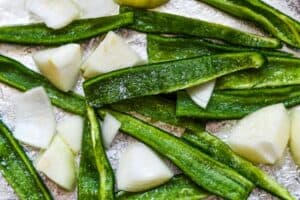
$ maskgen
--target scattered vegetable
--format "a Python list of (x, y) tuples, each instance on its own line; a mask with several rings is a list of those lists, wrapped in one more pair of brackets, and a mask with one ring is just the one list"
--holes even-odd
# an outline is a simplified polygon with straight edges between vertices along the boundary
[(146, 97), (142, 97), (123, 101), (110, 105), (111, 108), (118, 111), (130, 113), (135, 112), (147, 117), (150, 117), (153, 122), (160, 121), (168, 123), (175, 126), (181, 127), (185, 127), (191, 130), (202, 130), (203, 128), (201, 123), (193, 119), (189, 118), (176, 117), (176, 102), (159, 96), (148, 96)]
[(94, 111), (91, 107), (87, 106), (87, 116), (90, 124), (91, 138), (92, 147), (94, 157), (99, 176), (99, 178), (98, 199), (113, 200), (114, 198), (114, 174), (106, 155), (105, 148), (104, 150), (102, 139), (101, 129), (100, 129), (98, 120)]
[(93, 150), (91, 131), (90, 127), (91, 129), (90, 123), (87, 118), (85, 118), (84, 123), (83, 139), (82, 144), (82, 148), (80, 160), (79, 174), (78, 181), (78, 200), (97, 200), (99, 199), (100, 177), (99, 172), (98, 172), (95, 160), (96, 160)]
[(0, 121), (0, 167), (1, 173), (6, 180), (14, 190), (17, 196), (21, 199), (44, 200), (51, 200), (53, 199), (49, 191), (33, 166), (30, 160), (22, 148), (17, 141), (13, 138), (12, 134), (2, 121)]
[(296, 22), (277, 10), (259, 0), (250, 0), (242, 1), (232, 0), (228, 1), (224, 0), (201, 0), (201, 1), (220, 9), (230, 14), (253, 22), (259, 25), (264, 29), (276, 37), (288, 44), (294, 47), (300, 48), (300, 35), (296, 28), (294, 24)]
[(84, 89), (87, 101), (91, 106), (100, 107), (104, 105), (114, 103), (123, 100), (142, 96), (146, 96), (176, 91), (204, 83), (226, 74), (249, 68), (260, 68), (264, 63), (264, 59), (260, 54), (254, 53), (234, 53), (230, 54), (223, 54), (183, 60), (167, 62), (141, 66), (115, 71), (94, 78), (84, 82)]
[(71, 112), (75, 114), (84, 115), (85, 113), (85, 101), (83, 97), (72, 92), (65, 93), (57, 89), (43, 76), (29, 69), (20, 63), (12, 59), (0, 55), (0, 81), (22, 91), (26, 91), (36, 87), (43, 86), (45, 89), (52, 103), (53, 104), (67, 111)]
[(287, 88), (274, 88), (246, 90), (215, 91), (206, 109), (203, 109), (196, 104), (190, 99), (189, 95), (185, 92), (178, 92), (177, 98), (176, 115), (179, 117), (189, 117), (203, 119), (234, 119), (241, 118), (263, 107), (274, 104), (279, 103), (283, 103), (287, 107), (291, 107), (300, 104), (300, 95), (298, 86), (292, 86)]
[(54, 114), (52, 106), (45, 90), (41, 87), (37, 87), (17, 96), (14, 101), (15, 107), (16, 120), (16, 124), (14, 133), (14, 137), (20, 141), (38, 148), (47, 148), (50, 144), (55, 132), (56, 123)]
[(131, 6), (139, 8), (154, 8), (162, 5), (168, 2), (170, 0), (115, 0), (118, 4), (123, 5)]
[(51, 83), (61, 90), (67, 92), (71, 90), (75, 85), (78, 79), (80, 71), (80, 66), (82, 58), (81, 47), (77, 44), (69, 44), (57, 48), (40, 51), (34, 54), (33, 58), (36, 64), (39, 68), (42, 74), (47, 78), (48, 78)]
[(117, 29), (128, 25), (133, 23), (133, 13), (124, 13), (122, 14), (113, 16), (91, 19), (87, 19), (79, 20), (75, 21), (66, 27), (62, 29), (58, 30), (53, 30), (47, 27), (43, 24), (20, 25), (18, 26), (6, 26), (0, 27), (0, 41), (2, 42), (23, 44), (34, 45), (56, 45), (75, 42), (79, 41), (103, 34), (111, 30)]
[(163, 184), (173, 177), (173, 173), (159, 156), (155, 152), (145, 145), (141, 143), (134, 143), (129, 145), (125, 151), (121, 156), (118, 167), (116, 176), (117, 178), (118, 189), (121, 190), (131, 192), (138, 192), (143, 191), (159, 186)]
[(256, 47), (261, 48), (269, 48), (276, 49), (281, 47), (280, 41), (274, 38), (264, 37), (245, 32), (225, 26), (200, 20), (185, 17), (176, 15), (145, 10), (141, 9), (137, 9), (129, 7), (121, 7), (121, 12), (134, 12), (134, 23), (131, 25), (129, 27), (135, 30), (148, 33), (173, 34), (182, 35), (186, 35), (200, 37), (217, 39), (225, 41), (234, 44), (242, 46)]
[(147, 34), (147, 43), (148, 59), (150, 63), (153, 63), (165, 61), (175, 60), (194, 57), (200, 56), (204, 56), (222, 53), (235, 52), (252, 52), (250, 51), (258, 52), (264, 55), (271, 56), (279, 56), (292, 57), (293, 55), (287, 52), (272, 50), (274, 51), (260, 49), (248, 48), (244, 48), (236, 46), (231, 46), (227, 44), (225, 45), (211, 42), (207, 40), (191, 38), (175, 37), (166, 37), (155, 35)]
[(290, 123), (288, 114), (283, 104), (276, 104), (261, 109), (247, 116), (243, 119), (234, 127), (228, 140), (229, 144), (234, 151), (240, 155), (256, 163), (273, 164), (281, 158), (287, 145), (289, 139), (290, 133)]
[(80, 18), (95, 18), (102, 17), (110, 15), (114, 15), (118, 14), (119, 10), (119, 8), (118, 4), (115, 3), (114, 0), (74, 0), (74, 1), (80, 9), (81, 10), (81, 14)]
[(109, 32), (104, 39), (92, 54), (85, 62), (82, 66), (82, 68), (84, 71), (84, 76), (89, 78), (105, 73), (132, 66), (144, 63), (140, 57), (123, 39), (113, 32)]
[(82, 117), (73, 115), (75, 116), (73, 116), (65, 117), (62, 121), (57, 124), (57, 128), (56, 129), (58, 134), (70, 148), (75, 154), (79, 153), (81, 149), (82, 140), (83, 130), (83, 122), (84, 124)]
[(290, 113), (291, 121), (291, 131), (290, 144), (289, 144), (292, 155), (295, 162), (299, 167), (300, 165), (300, 146), (299, 142), (300, 130), (300, 111), (298, 107), (294, 108), (293, 108)]
[(104, 146), (108, 149), (110, 146), (113, 140), (119, 131), (120, 126), (121, 128), (121, 123), (117, 120), (111, 115), (108, 113), (104, 118), (104, 119), (102, 123), (101, 128), (103, 139)]
[(205, 109), (207, 106), (209, 102), (213, 92), (215, 85), (216, 81), (214, 80), (200, 85), (199, 86), (195, 86), (187, 89), (187, 93), (189, 94), (191, 98), (196, 104)]
[(76, 178), (76, 170), (75, 157), (70, 149), (59, 136), (55, 136), (51, 144), (47, 150), (38, 158), (36, 165), (37, 170), (43, 172), (47, 177), (66, 190), (71, 191), (75, 188)]
[(27, 9), (34, 14), (40, 18), (49, 28), (58, 29), (65, 27), (78, 17), (80, 12), (77, 7), (72, 0), (31, 0), (27, 2)]
[(227, 199), (240, 200), (247, 199), (249, 192), (253, 189), (253, 185), (247, 180), (228, 167), (216, 161), (172, 135), (159, 129), (145, 123), (131, 116), (117, 112), (111, 111), (104, 110), (100, 111), (101, 118), (108, 112), (113, 115), (113, 116), (122, 123), (121, 131), (143, 142), (157, 152), (165, 156), (175, 164), (198, 185), (211, 192)]
[(182, 137), (185, 141), (191, 144), (218, 161), (231, 167), (246, 178), (251, 181), (257, 186), (268, 191), (278, 197), (282, 199), (289, 200), (293, 200), (295, 199), (284, 187), (279, 184), (265, 173), (265, 172), (248, 161), (235, 154), (227, 144), (215, 136), (214, 136), (207, 132), (199, 130), (201, 131), (186, 132)]
[(117, 195), (116, 199), (121, 200), (151, 200), (155, 199), (156, 200), (169, 200), (180, 199), (199, 200), (204, 199), (209, 195), (201, 189), (195, 184), (183, 175), (179, 175), (170, 180), (169, 182), (161, 186), (145, 192), (133, 193), (123, 192), (119, 192)]
[(258, 70), (248, 70), (238, 73), (231, 74), (220, 78), (217, 82), (217, 89), (243, 89), (256, 88), (279, 87), (289, 85), (295, 85), (300, 84), (300, 58), (293, 58), (279, 57), (267, 56), (267, 65)]

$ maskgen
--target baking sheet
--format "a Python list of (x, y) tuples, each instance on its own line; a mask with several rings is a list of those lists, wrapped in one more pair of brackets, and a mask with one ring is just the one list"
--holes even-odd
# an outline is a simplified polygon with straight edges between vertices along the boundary
[[(258, 34), (264, 34), (250, 23), (238, 20), (207, 5), (194, 0), (171, 0), (169, 3), (155, 10), (201, 19), (226, 25), (246, 31)], [(291, 191), (300, 200), (300, 171), (296, 166), (287, 150), (283, 159), (273, 166), (261, 166), (266, 172), (272, 176)], [(0, 0), (0, 25), (4, 25), (26, 23), (38, 21), (30, 15), (24, 10), (25, 0)], [(0, 54), (12, 57), (16, 59), (35, 71), (38, 71), (31, 58), (32, 54), (38, 50), (45, 48), (43, 47), (31, 47), (15, 45), (0, 44)], [(13, 131), (14, 127), (14, 109), (12, 102), (14, 96), (19, 94), (18, 91), (0, 83), (0, 115)], [(145, 34), (141, 34), (133, 31), (125, 30), (121, 30), (117, 32), (145, 59), (147, 59)], [(107, 152), (109, 158), (115, 170), (117, 166), (119, 157), (128, 144), (136, 140), (120, 133), (114, 141), (112, 146)], [(300, 0), (263, 0), (278, 9), (300, 21)], [(207, 129), (211, 131), (221, 138), (225, 140), (229, 133), (231, 127), (236, 121), (226, 121), (222, 122), (211, 122), (207, 124)], [(66, 192), (58, 188), (55, 184), (48, 180), (43, 175), (43, 178), (51, 190), (55, 199), (60, 200), (76, 200), (76, 191), (72, 192)], [(0, 174), (0, 200), (14, 200), (18, 199), (15, 195), (13, 191)], [(93, 49), (99, 44), (102, 38), (95, 38), (81, 44), (84, 49), (84, 57), (88, 56)], [(256, 188), (250, 196), (249, 200), (272, 200), (276, 198)], [(40, 151), (24, 146), (29, 157), (34, 161)], [(55, 107), (56, 119), (59, 121), (69, 114)], [(83, 80), (82, 77), (78, 82), (75, 91), (81, 94), (83, 94), (81, 84)], [(289, 51), (291, 51), (300, 57), (300, 51), (296, 52), (286, 48)], [(217, 199), (215, 196), (208, 199)], [(173, 166), (174, 170), (177, 169)]]

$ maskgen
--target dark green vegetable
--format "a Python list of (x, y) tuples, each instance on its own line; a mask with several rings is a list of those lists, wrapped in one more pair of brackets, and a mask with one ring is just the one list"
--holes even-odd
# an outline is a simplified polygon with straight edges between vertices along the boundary
[(0, 122), (0, 169), (1, 173), (6, 180), (14, 190), (17, 196), (22, 200), (51, 200), (53, 199), (48, 189), (44, 184), (38, 173), (33, 166), (32, 163), (18, 142), (14, 138), (9, 130), (1, 120)]
[(154, 127), (135, 118), (128, 115), (113, 111), (103, 109), (99, 111), (100, 116), (102, 117), (108, 112), (121, 122), (121, 131), (145, 143), (159, 153), (165, 156), (169, 159), (176, 165), (189, 177), (198, 185), (210, 192), (221, 196), (227, 199), (238, 200), (247, 199), (249, 192), (253, 189), (253, 185), (246, 179), (228, 167), (216, 161), (172, 135), (171, 134)]
[(129, 27), (135, 30), (148, 33), (175, 34), (217, 39), (225, 41), (229, 43), (236, 44), (242, 46), (246, 46), (262, 48), (280, 48), (281, 46), (280, 41), (274, 38), (264, 37), (248, 33), (235, 29), (218, 24), (208, 22), (204, 21), (180, 16), (171, 14), (149, 11), (127, 7), (121, 7), (121, 12), (134, 12), (134, 23), (131, 25)]
[(260, 54), (247, 52), (245, 53), (241, 53), (223, 54), (183, 60), (160, 63), (153, 64), (128, 68), (104, 74), (88, 80), (84, 82), (84, 89), (88, 103), (92, 106), (99, 107), (127, 99), (144, 96), (154, 95), (162, 93), (167, 93), (187, 88), (209, 81), (224, 75), (248, 68), (257, 68), (263, 66), (265, 59)]
[(0, 27), (0, 41), (2, 42), (23, 44), (34, 45), (55, 45), (74, 42), (100, 35), (105, 33), (111, 30), (117, 29), (128, 25), (133, 23), (133, 13), (125, 13), (113, 16), (91, 19), (87, 19), (79, 20), (75, 21), (66, 27), (59, 30), (54, 30), (47, 27), (43, 24), (20, 25), (18, 26), (8, 26)]
[(252, 52), (250, 51), (258, 52), (264, 55), (273, 56), (283, 56), (292, 57), (293, 55), (289, 53), (280, 51), (269, 51), (261, 49), (245, 48), (214, 43), (206, 40), (194, 38), (172, 37), (166, 37), (155, 35), (151, 35), (147, 34), (147, 43), (148, 59), (150, 63), (182, 59), (200, 56), (204, 56), (222, 53), (231, 52)]
[(299, 27), (298, 23), (277, 10), (259, 0), (246, 0), (242, 1), (238, 0), (201, 0), (201, 1), (213, 6), (230, 14), (253, 22), (259, 25), (265, 30), (286, 43), (294, 47), (300, 48), (300, 38)]
[(248, 161), (235, 154), (228, 145), (218, 138), (204, 131), (199, 131), (197, 132), (187, 132), (181, 137), (186, 141), (218, 161), (222, 163), (227, 165), (232, 168), (259, 187), (266, 190), (282, 199), (287, 200), (294, 200), (295, 198), (284, 188), (274, 180), (270, 177), (263, 171)]
[(163, 185), (145, 192), (133, 193), (123, 192), (119, 192), (116, 199), (119, 200), (173, 200), (177, 199), (180, 200), (198, 200), (205, 199), (208, 195), (208, 193), (199, 188), (197, 185), (184, 176), (180, 175), (173, 178), (167, 183)]
[(161, 121), (175, 126), (187, 128), (191, 130), (202, 130), (203, 128), (201, 123), (195, 120), (191, 119), (184, 118), (180, 118), (176, 116), (176, 102), (159, 96), (148, 96), (146, 97), (142, 97), (129, 100), (125, 100), (114, 104), (111, 104), (110, 107), (111, 108), (118, 111), (123, 112), (129, 113), (136, 112), (144, 116), (149, 117), (154, 121)]
[(45, 88), (50, 99), (53, 104), (65, 110), (76, 114), (83, 115), (85, 114), (85, 101), (83, 97), (72, 92), (63, 92), (59, 90), (49, 82), (46, 78), (39, 74), (29, 69), (20, 63), (14, 60), (4, 56), (0, 56), (0, 81), (22, 91), (26, 91), (39, 86), (43, 86)]
[(289, 95), (293, 96), (297, 96), (297, 91), (300, 91), (300, 86), (296, 85), (294, 86), (288, 86), (272, 88), (255, 88), (251, 89), (235, 90), (237, 89), (229, 90), (214, 90), (218, 93), (225, 94), (248, 97), (251, 96), (259, 96), (270, 97), (270, 95), (275, 96), (285, 96)]
[(102, 139), (102, 135), (101, 130), (99, 126), (99, 122), (93, 109), (94, 108), (92, 108), (88, 106), (87, 109), (87, 116), (89, 121), (90, 127), (91, 140), (89, 142), (91, 143), (92, 147), (93, 154), (95, 159), (94, 161), (98, 171), (99, 177), (98, 198), (98, 199), (103, 200), (113, 200), (114, 198), (114, 174), (110, 164), (107, 158), (105, 150), (103, 144)]
[[(248, 95), (245, 90), (238, 94), (239, 90), (234, 92), (231, 94), (225, 91), (224, 93), (221, 91), (215, 91), (206, 109), (203, 109), (197, 105), (192, 101), (187, 93), (183, 91), (179, 92), (178, 91), (176, 112), (177, 116), (182, 117), (190, 117), (202, 119), (234, 119), (241, 118), (248, 114), (268, 105), (279, 103), (283, 103), (287, 107), (291, 107), (300, 104), (300, 97), (299, 86), (298, 89), (282, 94), (272, 94), (272, 89), (268, 89), (270, 94), (264, 93), (260, 94), (256, 92), (260, 90), (251, 91), (250, 89)], [(280, 90), (275, 88), (276, 92), (280, 92)]]
[(90, 122), (89, 122), (87, 118), (86, 118), (84, 123), (84, 127), (82, 145), (82, 149), (81, 154), (79, 171), (78, 184), (78, 200), (99, 200), (98, 196), (99, 184), (100, 180), (99, 179), (99, 172), (98, 172), (95, 160), (96, 160), (95, 156), (94, 156), (92, 143)]
[(300, 59), (296, 58), (289, 58), (268, 56), (267, 59), (268, 60), (267, 65), (259, 69), (255, 70), (247, 70), (237, 73), (230, 74), (222, 77), (218, 79), (216, 89), (243, 89), (256, 88), (277, 87), (289, 85), (295, 85), (300, 84)]

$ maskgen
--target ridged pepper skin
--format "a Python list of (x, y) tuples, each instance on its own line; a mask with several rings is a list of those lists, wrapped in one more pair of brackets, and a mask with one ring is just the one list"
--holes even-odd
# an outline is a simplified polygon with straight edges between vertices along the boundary
[(244, 52), (242, 53), (231, 53), (200, 57), (182, 60), (159, 63), (133, 67), (107, 73), (85, 81), (83, 85), (87, 101), (90, 105), (98, 108), (108, 104), (118, 102), (122, 100), (135, 98), (137, 97), (154, 95), (164, 93), (169, 93), (204, 83), (230, 73), (250, 68), (258, 68), (264, 65), (265, 59), (261, 54)]
[(249, 33), (244, 32), (233, 28), (218, 24), (208, 22), (191, 18), (170, 14), (133, 8), (129, 7), (121, 7), (121, 12), (134, 12), (134, 23), (128, 27), (130, 28), (139, 31), (147, 33), (171, 34), (176, 35), (185, 35), (202, 38), (208, 38), (221, 40), (235, 45), (252, 47), (261, 48), (265, 48), (276, 49), (282, 46), (279, 40), (275, 38), (265, 37)]
[(109, 31), (124, 27), (132, 23), (133, 23), (133, 13), (124, 13), (119, 15), (105, 17), (90, 19), (84, 19), (75, 21), (69, 25), (63, 28), (58, 30), (54, 30), (47, 27), (43, 24), (35, 24), (12, 26), (6, 26), (0, 27), (0, 42), (12, 43), (30, 45), (58, 45), (68, 43), (76, 42), (103, 34)]
[(1, 173), (6, 180), (14, 190), (17, 196), (22, 200), (53, 200), (52, 195), (35, 169), (31, 161), (27, 156), (20, 144), (14, 138), (11, 131), (7, 127), (1, 120), (0, 123), (0, 167)]

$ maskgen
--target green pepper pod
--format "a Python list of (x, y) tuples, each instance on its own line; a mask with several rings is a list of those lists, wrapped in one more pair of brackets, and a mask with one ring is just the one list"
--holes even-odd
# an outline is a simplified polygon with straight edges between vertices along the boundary
[(242, 1), (236, 0), (200, 0), (203, 2), (215, 7), (232, 15), (244, 19), (254, 22), (274, 36), (278, 38), (293, 47), (300, 48), (300, 40), (299, 25), (295, 25), (297, 20), (293, 20), (277, 10), (259, 0), (246, 0)]
[[(257, 110), (266, 106), (279, 103), (283, 103), (287, 107), (291, 107), (300, 104), (300, 96), (299, 87), (295, 87), (289, 92), (284, 92), (279, 89), (274, 89), (275, 91), (272, 92), (273, 89), (255, 90), (238, 91), (215, 91), (206, 109), (204, 109), (195, 104), (186, 92), (182, 91), (177, 93), (177, 100), (176, 115), (180, 117), (190, 117), (204, 120), (211, 119), (238, 119), (243, 117)], [(259, 91), (266, 91), (260, 94)], [(265, 92), (268, 90), (270, 92)]]
[(121, 12), (134, 12), (134, 23), (128, 27), (132, 29), (143, 32), (150, 33), (169, 34), (186, 35), (204, 38), (208, 38), (217, 39), (241, 46), (245, 46), (261, 48), (270, 48), (274, 49), (279, 48), (282, 46), (279, 40), (274, 38), (259, 36), (254, 34), (248, 33), (222, 25), (199, 20), (176, 15), (170, 14), (151, 11), (147, 11), (142, 9), (137, 9), (129, 7), (121, 7)]
[(247, 70), (232, 74), (224, 76), (218, 79), (216, 87), (218, 89), (246, 89), (257, 88), (278, 87), (290, 85), (296, 85), (300, 84), (300, 59), (296, 58), (291, 58), (279, 57), (267, 56), (267, 64), (263, 67), (257, 70)]
[(36, 24), (13, 26), (6, 26), (0, 27), (0, 42), (23, 44), (34, 45), (58, 45), (62, 44), (75, 42), (79, 41), (103, 34), (111, 30), (117, 29), (128, 25), (133, 23), (133, 13), (124, 13), (122, 14), (113, 16), (105, 17), (90, 19), (84, 19), (75, 21), (69, 25), (63, 28), (58, 30), (54, 30), (47, 27), (43, 24)]
[(166, 61), (182, 59), (201, 56), (205, 56), (223, 53), (234, 52), (257, 52), (267, 56), (293, 57), (293, 55), (289, 53), (281, 51), (277, 51), (273, 50), (273, 51), (261, 49), (248, 48), (244, 48), (236, 46), (227, 45), (214, 43), (210, 41), (201, 39), (194, 38), (174, 37), (167, 37), (155, 35), (147, 34), (147, 43), (148, 61), (151, 63), (163, 62)]
[(99, 126), (99, 122), (97, 118), (93, 108), (87, 106), (87, 117), (89, 121), (90, 127), (90, 136), (91, 140), (89, 142), (91, 143), (93, 154), (95, 159), (94, 161), (98, 171), (99, 177), (98, 199), (101, 200), (112, 200), (115, 198), (114, 193), (114, 174), (110, 164), (107, 158), (105, 150), (103, 144), (102, 139), (102, 135), (101, 130)]
[(259, 68), (264, 64), (265, 60), (259, 53), (250, 53), (246, 52), (244, 53), (220, 54), (221, 55), (208, 56), (183, 60), (166, 62), (140, 66), (128, 68), (104, 74), (88, 80), (84, 82), (84, 89), (87, 100), (90, 105), (98, 108), (102, 106), (123, 100), (137, 97), (154, 95), (162, 93), (168, 93), (201, 84), (217, 78), (221, 76), (241, 70), (251, 68)]
[(37, 172), (21, 146), (14, 138), (12, 134), (2, 121), (0, 121), (0, 167), (1, 173), (6, 180), (14, 190), (17, 196), (22, 200), (53, 200), (52, 196), (48, 189), (45, 185)]
[(82, 147), (79, 170), (78, 185), (78, 200), (99, 200), (98, 196), (99, 184), (100, 180), (99, 179), (99, 172), (98, 172), (95, 160), (96, 160), (95, 156), (94, 156), (92, 143), (90, 122), (85, 117), (83, 134)]
[(191, 130), (202, 130), (203, 128), (201, 122), (188, 118), (182, 118), (176, 116), (176, 102), (159, 96), (146, 96), (148, 97), (143, 97), (127, 100), (122, 101), (114, 104), (109, 105), (109, 107), (115, 110), (122, 112), (130, 113), (135, 112), (147, 117), (151, 118), (152, 122), (159, 121), (167, 123), (176, 126), (190, 129)]

